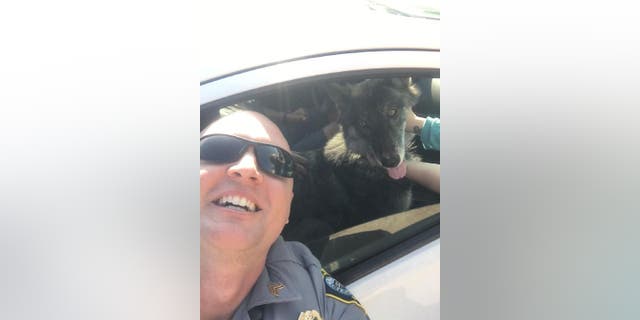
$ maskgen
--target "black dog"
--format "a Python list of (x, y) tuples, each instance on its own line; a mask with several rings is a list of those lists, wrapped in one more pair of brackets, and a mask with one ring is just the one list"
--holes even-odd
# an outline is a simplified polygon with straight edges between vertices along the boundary
[(390, 214), (408, 210), (411, 204), (411, 182), (404, 178), (406, 167), (403, 161), (417, 158), (407, 149), (413, 135), (405, 134), (405, 110), (412, 107), (419, 99), (419, 90), (407, 79), (368, 79), (355, 84), (328, 84), (324, 90), (341, 112), (340, 119), (341, 131), (329, 141), (323, 149), (304, 153), (304, 170), (294, 180), (294, 195), (289, 223), (283, 233), (285, 239), (306, 242), (328, 236), (337, 231)]

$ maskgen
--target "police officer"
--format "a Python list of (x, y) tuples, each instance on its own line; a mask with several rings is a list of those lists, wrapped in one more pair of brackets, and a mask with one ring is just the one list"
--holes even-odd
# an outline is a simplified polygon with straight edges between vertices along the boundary
[(200, 191), (201, 223), (201, 320), (208, 319), (368, 319), (366, 312), (348, 290), (322, 270), (319, 262), (304, 245), (296, 242), (286, 242), (279, 236), (288, 219), (293, 192), (293, 161), (288, 143), (276, 125), (259, 113), (247, 111), (239, 111), (214, 122), (201, 133)]

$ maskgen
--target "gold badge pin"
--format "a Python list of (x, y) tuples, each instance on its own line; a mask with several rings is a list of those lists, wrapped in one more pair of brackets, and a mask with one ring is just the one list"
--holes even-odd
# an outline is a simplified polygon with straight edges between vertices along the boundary
[(270, 293), (278, 298), (280, 290), (284, 288), (285, 286), (281, 283), (271, 283), (268, 285)]
[(298, 318), (298, 320), (322, 320), (322, 319), (318, 311), (314, 310), (308, 310), (310, 311), (301, 312)]

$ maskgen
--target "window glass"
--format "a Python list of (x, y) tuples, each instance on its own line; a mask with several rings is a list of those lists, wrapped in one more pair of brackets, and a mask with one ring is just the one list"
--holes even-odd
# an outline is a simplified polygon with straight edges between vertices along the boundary
[(291, 216), (283, 234), (285, 240), (301, 241), (306, 244), (321, 261), (327, 271), (337, 274), (361, 263), (439, 224), (439, 194), (404, 177), (403, 163), (410, 160), (440, 164), (439, 150), (424, 148), (421, 139), (421, 134), (406, 126), (406, 117), (414, 112), (417, 116), (440, 119), (439, 91), (440, 85), (439, 73), (423, 73), (378, 75), (299, 81), (272, 87), (220, 107), (214, 117), (242, 109), (254, 110), (265, 114), (280, 127), (295, 153), (297, 163)]

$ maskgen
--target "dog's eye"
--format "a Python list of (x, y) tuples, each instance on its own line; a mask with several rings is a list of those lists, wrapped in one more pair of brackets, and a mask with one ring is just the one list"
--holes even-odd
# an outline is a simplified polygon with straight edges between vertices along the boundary
[(394, 117), (396, 116), (398, 112), (398, 108), (392, 107), (387, 110), (387, 113), (388, 117)]

